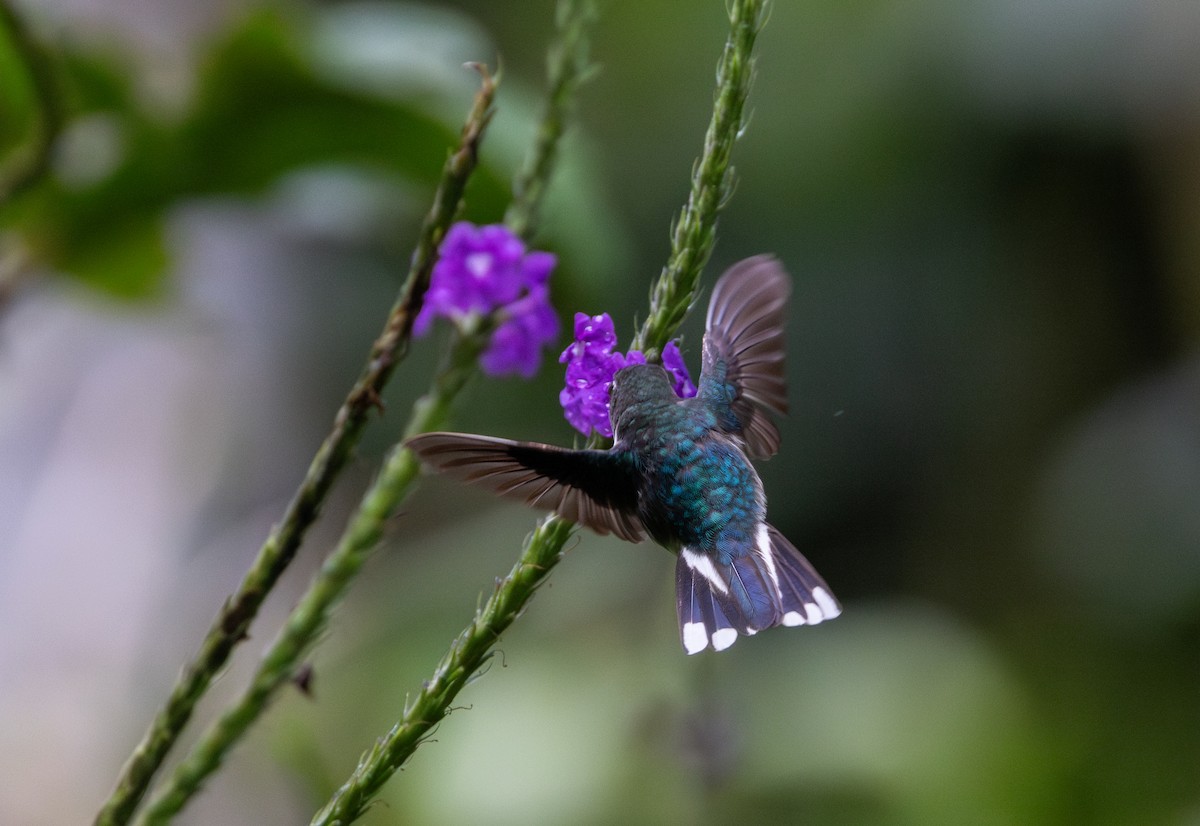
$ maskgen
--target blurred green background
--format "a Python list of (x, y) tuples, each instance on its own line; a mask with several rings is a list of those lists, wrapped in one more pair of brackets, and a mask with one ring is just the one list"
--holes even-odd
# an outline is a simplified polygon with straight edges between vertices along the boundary
[[(672, 558), (662, 550), (582, 534), (482, 676), (389, 788), (364, 823), (1200, 824), (1200, 5), (1166, 0), (817, 1), (775, 3), (762, 37), (748, 129), (735, 154), (738, 181), (706, 283), (733, 260), (773, 251), (795, 276), (789, 331), (791, 402), (781, 454), (761, 467), (772, 521), (814, 562), (845, 604), (843, 617), (814, 629), (772, 630), (719, 655), (683, 656), (674, 625)], [(53, 824), (88, 820), (144, 726), (295, 487), (389, 307), (438, 172), (474, 90), (464, 60), (504, 64), (498, 114), (469, 196), (468, 218), (497, 221), (537, 112), (553, 3), (311, 3), (238, 0), (40, 0), (19, 6), (57, 55), (71, 116), (48, 181), (0, 210), (6, 248), (25, 250), (33, 265), (8, 271), (0, 330), (0, 744), (0, 823)], [(518, 549), (532, 515), (433, 478), (412, 498), (313, 657), (315, 699), (286, 694), (179, 823), (303, 823), (392, 722)], [(598, 73), (584, 88), (538, 243), (561, 257), (552, 288), (565, 328), (575, 310), (612, 313), (626, 342), (661, 265), (709, 115), (714, 68), (727, 26), (722, 2), (602, 1), (592, 46)], [(436, 337), (416, 348), (388, 391), (387, 406), (305, 550), (201, 715), (236, 693), (398, 430), (436, 360)], [(556, 403), (562, 374), (551, 359), (536, 381), (477, 382), (459, 409), (458, 429), (565, 444), (573, 439)], [(30, 127), (28, 83), (0, 41), (0, 145), (13, 148)], [(684, 350), (696, 370), (702, 318), (685, 326)]]

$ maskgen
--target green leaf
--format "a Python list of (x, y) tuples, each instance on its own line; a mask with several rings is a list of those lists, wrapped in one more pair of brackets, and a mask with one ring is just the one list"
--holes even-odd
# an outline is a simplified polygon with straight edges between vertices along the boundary
[[(181, 115), (166, 116), (144, 103), (132, 78), (115, 68), (124, 64), (110, 56), (69, 52), (62, 60), (75, 118), (61, 140), (54, 174), (15, 203), (0, 208), (0, 224), (14, 227), (35, 259), (106, 292), (125, 298), (156, 295), (170, 260), (162, 229), (170, 209), (190, 199), (227, 196), (254, 197), (267, 194), (287, 175), (311, 167), (357, 168), (385, 180), (399, 181), (417, 196), (431, 194), (447, 153), (457, 140), (461, 114), (475, 88), (476, 76), (455, 61), (459, 55), (486, 57), (495, 53), (470, 19), (453, 13), (425, 17), (416, 30), (406, 11), (385, 5), (352, 4), (349, 8), (334, 6), (308, 18), (271, 12), (249, 16), (215, 42), (199, 60), (193, 100)], [(596, 175), (580, 146), (564, 159), (549, 227), (561, 252), (593, 275), (618, 268), (624, 246), (617, 225), (607, 220)], [(467, 217), (483, 222), (499, 220), (510, 197), (508, 181), (534, 129), (538, 114), (531, 91), (509, 82), (491, 138), (468, 191)], [(430, 42), (437, 26), (447, 30), (423, 61), (413, 58), (415, 30)], [(407, 61), (374, 64), (355, 49), (366, 48), (386, 56), (400, 46), (409, 53)], [(364, 47), (363, 31), (375, 32)]]
[(23, 142), (33, 122), (33, 96), (28, 77), (28, 69), (20, 59), (7, 30), (0, 25), (0, 156), (6, 155)]
[[(315, 75), (305, 52), (303, 34), (274, 16), (253, 17), (215, 46), (203, 61), (194, 106), (177, 125), (159, 123), (137, 103), (128, 79), (116, 77), (103, 60), (78, 58), (70, 62), (71, 83), (82, 113), (103, 113), (109, 145), (100, 148), (91, 129), (96, 117), (76, 121), (65, 137), (60, 173), (4, 216), (23, 230), (27, 246), (42, 260), (97, 287), (126, 297), (155, 293), (166, 264), (162, 232), (165, 215), (176, 203), (201, 196), (261, 194), (288, 172), (314, 165), (345, 164), (374, 169), (432, 190), (446, 153), (457, 137), (457, 129), (430, 115), (418, 101), (392, 101), (334, 86)], [(95, 155), (117, 153), (113, 167), (100, 176), (86, 165)], [(502, 197), (500, 178), (492, 174), (483, 181), (493, 199)], [(84, 175), (72, 174), (77, 159), (83, 161)]]

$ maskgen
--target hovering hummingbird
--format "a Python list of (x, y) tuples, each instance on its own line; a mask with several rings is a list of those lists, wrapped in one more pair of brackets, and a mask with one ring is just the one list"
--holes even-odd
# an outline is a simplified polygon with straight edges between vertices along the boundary
[(774, 257), (763, 255), (734, 264), (717, 282), (709, 305), (697, 396), (678, 399), (664, 368), (646, 363), (624, 367), (615, 374), (609, 411), (615, 442), (609, 450), (581, 450), (460, 433), (427, 433), (406, 442), (423, 461), (442, 473), (583, 524), (597, 532), (638, 543), (648, 536), (678, 555), (676, 570), (677, 609), (682, 645), (688, 654), (729, 648), (740, 635), (752, 635), (767, 627), (813, 624), (839, 616), (841, 607), (812, 565), (767, 521), (764, 488), (748, 457), (767, 459), (779, 450), (780, 434), (767, 412), (786, 413), (783, 312), (791, 280)]

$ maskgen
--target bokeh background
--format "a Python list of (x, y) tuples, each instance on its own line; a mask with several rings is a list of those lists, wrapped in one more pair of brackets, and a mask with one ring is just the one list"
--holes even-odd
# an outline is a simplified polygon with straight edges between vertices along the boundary
[[(765, 633), (722, 654), (685, 658), (675, 635), (671, 556), (583, 533), (486, 669), (364, 823), (1200, 824), (1200, 5), (1170, 0), (779, 1), (759, 42), (758, 80), (710, 275), (750, 253), (775, 252), (795, 275), (789, 342), (792, 407), (780, 455), (762, 466), (772, 519), (822, 571), (846, 606), (834, 624)], [(468, 218), (497, 221), (537, 111), (553, 3), (264, 3), (241, 0), (35, 0), (18, 5), (60, 57), (72, 115), (47, 182), (3, 209), (6, 250), (25, 250), (33, 265), (6, 269), (0, 353), (0, 823), (84, 823), (296, 486), (392, 301), (434, 181), (475, 86), (464, 60), (504, 63), (498, 113), (470, 199)], [(314, 698), (287, 692), (181, 818), (185, 824), (304, 822), (393, 721), (497, 576), (507, 571), (533, 518), (527, 512), (432, 478), (412, 497), (314, 655)], [(724, 3), (607, 0), (592, 39), (598, 71), (585, 88), (538, 244), (561, 256), (553, 293), (566, 327), (575, 310), (612, 313), (626, 342), (661, 265), (709, 114), (714, 65), (725, 34)], [(323, 519), (199, 717), (235, 694), (364, 487), (435, 365), (437, 336), (415, 348)], [(535, 381), (478, 381), (458, 409), (459, 429), (569, 444), (556, 399), (562, 376), (552, 357)], [(12, 147), (29, 128), (29, 89), (0, 43), (0, 143)], [(697, 369), (700, 318), (685, 326), (684, 351)]]

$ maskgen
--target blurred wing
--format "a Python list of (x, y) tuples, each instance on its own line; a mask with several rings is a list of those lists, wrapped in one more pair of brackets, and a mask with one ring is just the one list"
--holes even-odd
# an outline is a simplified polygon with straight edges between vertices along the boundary
[(780, 434), (766, 412), (787, 413), (785, 366), (784, 307), (790, 292), (790, 278), (774, 256), (764, 255), (747, 259), (731, 267), (717, 282), (709, 305), (704, 342), (699, 394), (717, 409), (722, 429), (743, 439), (748, 453), (755, 458), (769, 458), (779, 450)]
[(405, 443), (424, 462), (439, 472), (536, 508), (554, 511), (568, 520), (580, 523), (601, 534), (612, 533), (627, 541), (640, 542), (647, 534), (636, 512), (636, 481), (632, 469), (623, 462), (618, 454), (593, 450), (579, 451), (478, 435), (436, 432), (414, 436)]

